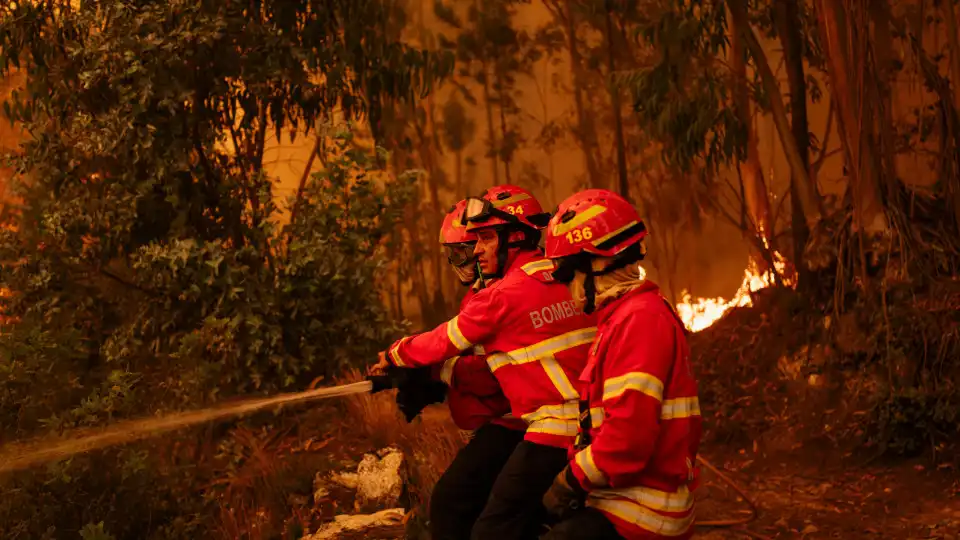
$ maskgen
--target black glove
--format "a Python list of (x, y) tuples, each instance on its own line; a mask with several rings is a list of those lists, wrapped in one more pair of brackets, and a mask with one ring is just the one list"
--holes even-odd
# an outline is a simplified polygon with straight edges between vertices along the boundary
[(569, 512), (582, 508), (587, 494), (568, 465), (563, 471), (556, 476), (553, 483), (544, 495), (542, 502), (549, 515), (562, 519)]
[(413, 421), (427, 405), (444, 402), (447, 387), (443, 382), (431, 380), (431, 368), (427, 367), (417, 368), (407, 368), (389, 367), (384, 375), (375, 375), (366, 377), (374, 384), (371, 393), (375, 393), (389, 389), (398, 389), (396, 401), (398, 407), (404, 415), (408, 423)]
[(430, 367), (404, 369), (408, 373), (405, 379), (399, 382), (396, 402), (408, 423), (413, 421), (422, 411), (426, 406), (436, 403), (442, 403), (446, 396), (447, 387), (444, 383), (432, 380)]

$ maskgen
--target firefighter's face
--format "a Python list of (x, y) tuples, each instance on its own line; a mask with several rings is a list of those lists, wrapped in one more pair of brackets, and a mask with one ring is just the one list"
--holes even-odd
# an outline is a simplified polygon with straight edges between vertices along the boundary
[(475, 249), (475, 254), (477, 255), (482, 272), (486, 274), (492, 274), (498, 272), (498, 259), (497, 255), (499, 246), (499, 237), (497, 232), (492, 229), (482, 229), (477, 232), (478, 240)]

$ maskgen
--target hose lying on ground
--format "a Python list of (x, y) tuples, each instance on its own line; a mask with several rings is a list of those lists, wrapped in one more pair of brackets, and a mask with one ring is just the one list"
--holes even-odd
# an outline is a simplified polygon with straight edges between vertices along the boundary
[[(696, 520), (694, 525), (705, 527), (731, 527), (742, 526), (756, 519), (758, 513), (756, 504), (751, 497), (747, 494), (745, 490), (701, 455), (697, 457), (698, 462), (712, 472), (721, 480), (738, 494), (747, 504), (749, 508), (749, 515), (742, 518), (717, 520)], [(761, 540), (769, 540), (768, 537), (755, 533), (740, 529), (739, 532), (753, 538)]]

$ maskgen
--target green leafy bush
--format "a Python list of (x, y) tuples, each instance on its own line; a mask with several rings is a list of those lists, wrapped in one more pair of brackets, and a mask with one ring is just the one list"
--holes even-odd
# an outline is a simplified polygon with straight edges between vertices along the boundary
[[(227, 397), (302, 389), (318, 375), (331, 376), (344, 366), (367, 363), (400, 329), (388, 317), (381, 298), (383, 240), (412, 198), (415, 176), (387, 177), (378, 166), (385, 157), (362, 149), (350, 132), (325, 137), (324, 171), (308, 177), (282, 209), (263, 159), (269, 140), (314, 131), (336, 109), (348, 116), (377, 113), (386, 100), (409, 101), (423, 94), (451, 68), (446, 58), (408, 47), (373, 23), (389, 13), (379, 0), (318, 0), (261, 2), (96, 0), (88, 2), (16, 2), (0, 13), (0, 76), (19, 67), (26, 84), (3, 108), (29, 135), (12, 161), (17, 171), (14, 188), (20, 204), (0, 230), (0, 287), (10, 292), (0, 299), (6, 323), (0, 332), (0, 435), (4, 440), (75, 427), (96, 426), (120, 418), (195, 407)], [(202, 493), (213, 482), (209, 434), (187, 432), (171, 438), (91, 454), (0, 479), (0, 538), (210, 538), (213, 502)]]

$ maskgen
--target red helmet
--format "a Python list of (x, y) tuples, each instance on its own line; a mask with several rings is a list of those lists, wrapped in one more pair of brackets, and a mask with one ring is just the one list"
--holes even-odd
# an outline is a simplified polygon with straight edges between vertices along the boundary
[(478, 240), (476, 234), (468, 231), (462, 220), (464, 210), (466, 206), (466, 200), (461, 200), (454, 206), (450, 208), (445, 216), (440, 229), (440, 244), (445, 245), (474, 243)]
[(635, 208), (621, 196), (608, 190), (591, 189), (577, 193), (563, 201), (547, 226), (545, 253), (548, 258), (556, 259), (584, 253), (604, 257), (612, 257), (635, 245), (647, 235), (646, 228)]
[(511, 224), (524, 226), (536, 230), (540, 230), (544, 228), (547, 216), (539, 203), (532, 193), (525, 189), (511, 185), (501, 185), (488, 188), (481, 198), (473, 197), (466, 199), (466, 205), (463, 219), (468, 231), (474, 231), (478, 229)]

